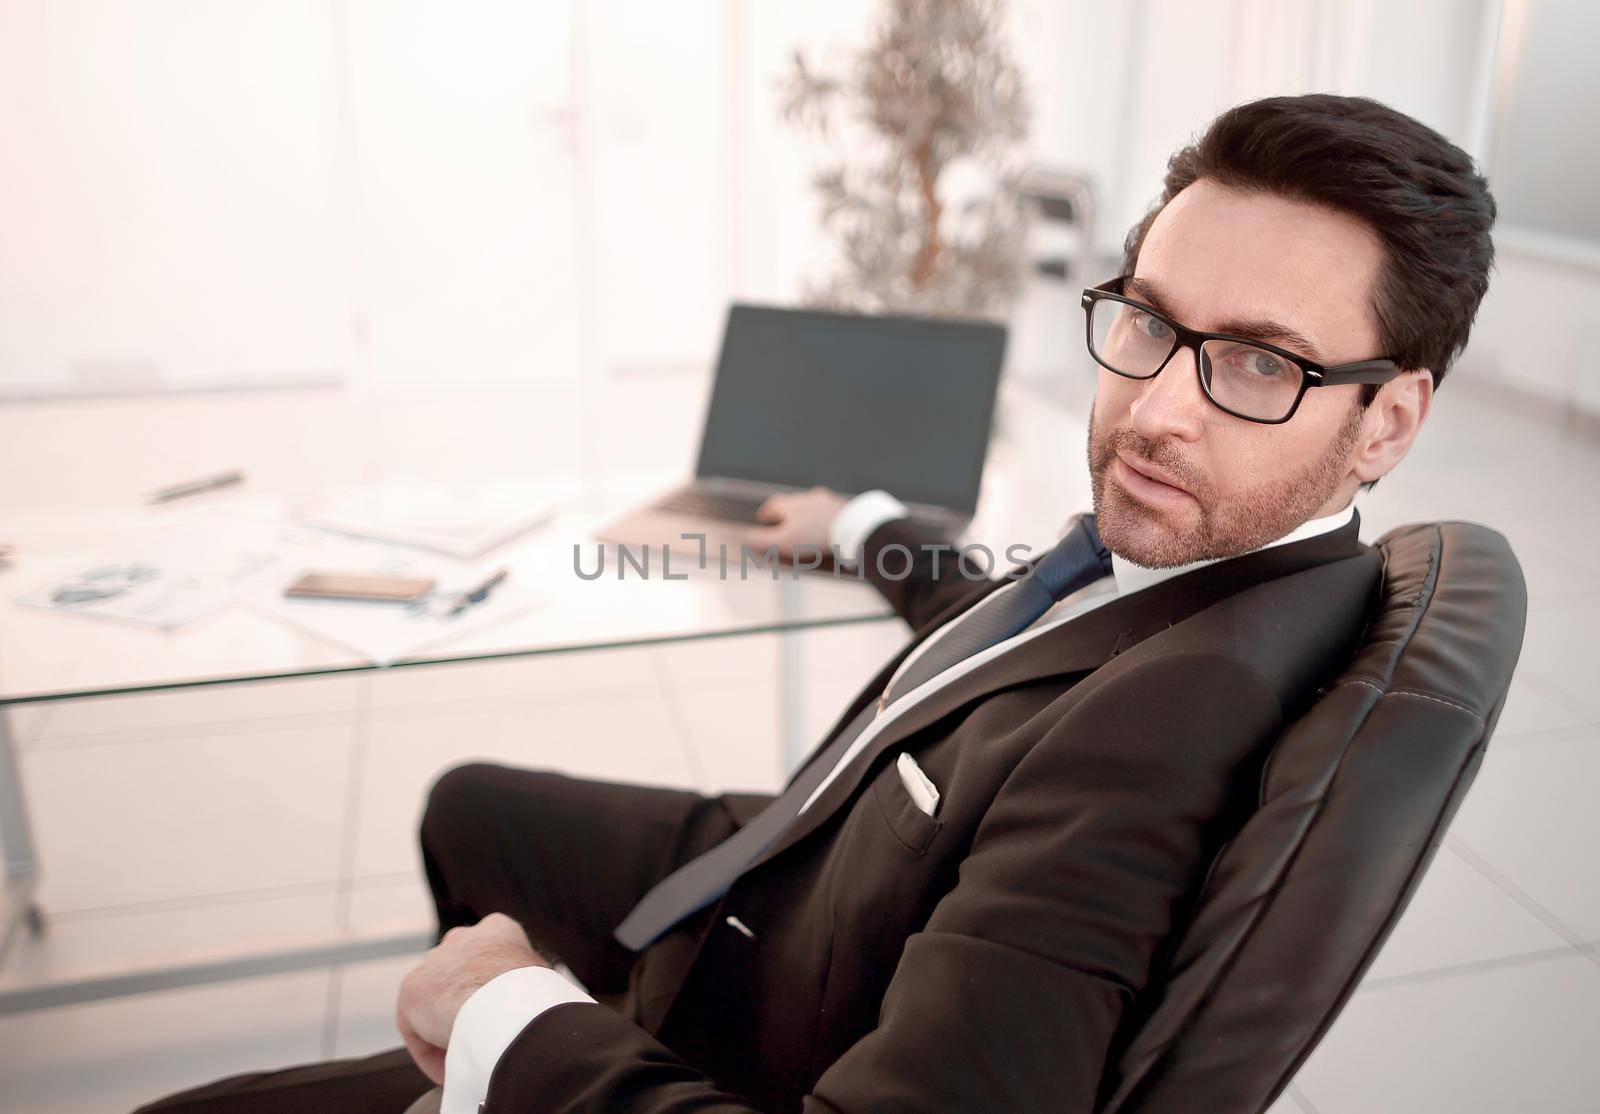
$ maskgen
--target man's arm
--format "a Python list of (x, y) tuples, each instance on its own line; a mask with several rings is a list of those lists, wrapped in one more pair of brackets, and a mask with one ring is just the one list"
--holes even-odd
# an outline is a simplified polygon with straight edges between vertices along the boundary
[(905, 504), (879, 489), (849, 499), (820, 486), (807, 491), (775, 495), (757, 513), (768, 525), (749, 531), (750, 544), (759, 549), (776, 545), (787, 557), (798, 547), (834, 550), (845, 569), (861, 571), (913, 630), (989, 589), (993, 584), (983, 561), (961, 563), (955, 541), (936, 529), (910, 522)]
[[(1083, 695), (1014, 770), (985, 815), (953, 890), (939, 903), (925, 929), (909, 938), (883, 1004), (878, 1025), (828, 1068), (804, 1103), (809, 1113), (1092, 1111), (1114, 1035), (1131, 1000), (1146, 986), (1158, 947), (1170, 936), (1215, 851), (1238, 767), (1279, 730), (1282, 712), (1274, 695), (1252, 671), (1222, 654), (1188, 652), (1142, 662)], [(600, 1005), (566, 1004), (545, 1011), (513, 1040), (492, 1076), (486, 1109), (493, 1114), (553, 1111), (661, 1112), (750, 1110), (643, 1031)]]
[(476, 1114), (484, 1098), (495, 1066), (522, 1030), (541, 1013), (565, 1003), (594, 1003), (594, 999), (552, 968), (538, 965), (514, 968), (494, 977), (473, 992), (461, 1007), (448, 1037), (448, 1050), (444, 1058), (444, 1090), (440, 1114)]
[(993, 581), (980, 561), (961, 562), (955, 541), (937, 529), (905, 518), (885, 521), (865, 538), (860, 565), (864, 578), (871, 582), (914, 631), (961, 610), (993, 587)]

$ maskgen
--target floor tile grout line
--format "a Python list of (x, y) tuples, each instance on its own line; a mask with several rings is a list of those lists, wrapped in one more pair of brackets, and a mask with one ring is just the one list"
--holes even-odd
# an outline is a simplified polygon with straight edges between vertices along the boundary
[(685, 710), (679, 698), (677, 687), (657, 653), (652, 652), (648, 659), (655, 677), (658, 692), (667, 710), (668, 718), (690, 771), (690, 775), (702, 793), (711, 791), (710, 779), (701, 755), (694, 741)]
[(352, 889), (375, 889), (401, 886), (424, 881), (424, 877), (420, 869), (409, 870), (360, 875), (353, 874), (348, 880)]
[(1516, 675), (1525, 685), (1570, 713), (1576, 716), (1586, 724), (1600, 723), (1600, 710), (1589, 706), (1587, 702), (1568, 693), (1562, 686), (1541, 674), (1536, 669), (1520, 668)]
[[(253, 901), (271, 901), (299, 896), (313, 896), (323, 892), (332, 894), (339, 884), (339, 879), (324, 879), (317, 882), (293, 882), (287, 885), (266, 885), (248, 890), (226, 890), (220, 893), (198, 893), (180, 898), (157, 898), (151, 901), (138, 901), (110, 906), (95, 906), (50, 913), (54, 920), (98, 920), (104, 917), (117, 917), (144, 912), (164, 912), (182, 908), (199, 909), (230, 904), (247, 904)], [(349, 879), (352, 890), (374, 890), (412, 884), (422, 878), (418, 871), (390, 871), (383, 874), (356, 874)]]
[(418, 715), (442, 716), (470, 710), (505, 707), (564, 707), (593, 702), (598, 699), (631, 693), (634, 689), (632, 685), (617, 683), (591, 687), (569, 688), (557, 694), (533, 697), (510, 694), (453, 698), (448, 700), (423, 701), (407, 704), (385, 704), (374, 706), (374, 720), (384, 723), (392, 718), (412, 718)]
[[(352, 901), (352, 876), (359, 835), (367, 753), (370, 737), (374, 682), (372, 677), (364, 676), (358, 679), (357, 714), (351, 730), (344, 815), (337, 880), (334, 893), (334, 925), (337, 932), (343, 934), (349, 932)], [(333, 1058), (341, 1010), (344, 967), (336, 965), (327, 969), (328, 981), (321, 1038), (321, 1059), (326, 1060)]]
[(1600, 594), (1593, 590), (1582, 590), (1578, 591), (1564, 592), (1528, 593), (1528, 605), (1530, 610), (1543, 610), (1547, 607), (1552, 608), (1570, 606), (1579, 601), (1590, 601), (1600, 598)]
[(315, 881), (221, 892), (61, 910), (50, 908), (46, 916), (50, 921), (64, 922), (89, 921), (123, 916), (233, 905), (334, 893), (337, 884), (335, 877)]
[(1316, 1107), (1305, 1094), (1303, 1090), (1297, 1086), (1295, 1082), (1291, 1081), (1286, 1088), (1286, 1092), (1300, 1108), (1304, 1114), (1320, 1114)]
[[(179, 738), (190, 739), (212, 733), (223, 735), (265, 733), (294, 727), (335, 724), (363, 714), (359, 702), (351, 707), (320, 711), (224, 719), (187, 721), (107, 731), (79, 732), (45, 738), (42, 725), (49, 721), (46, 716), (30, 735), (30, 741), (51, 750), (166, 741), (162, 738), (118, 739), (124, 735), (175, 730), (185, 732)], [(629, 685), (610, 684), (565, 691), (559, 694), (532, 698), (513, 695), (471, 696), (441, 700), (377, 704), (369, 699), (369, 715), (380, 722), (399, 717), (447, 715), (477, 707), (516, 706), (563, 706), (586, 703), (600, 697), (633, 691)], [(65, 699), (43, 703), (43, 709), (51, 716), (59, 705), (75, 702)], [(653, 663), (663, 648), (644, 647)], [(364, 675), (358, 679), (370, 685), (372, 678)], [(722, 683), (718, 677), (707, 683)]]
[(360, 823), (364, 798), (364, 779), (371, 733), (371, 713), (374, 696), (372, 678), (366, 676), (359, 691), (359, 714), (352, 730), (347, 777), (344, 817), (335, 893), (335, 927), (342, 933), (350, 928), (351, 886), (360, 834)]
[(1586, 960), (1591, 957), (1585, 953), (1585, 946), (1564, 944), (1562, 946), (1471, 961), (1446, 966), (1365, 980), (1359, 986), (1358, 993), (1380, 992), (1392, 989), (1507, 969), (1513, 969), (1556, 960), (1573, 958), (1575, 953)]
[[(36, 745), (40, 751), (69, 751), (211, 738), (224, 739), (240, 735), (267, 734), (305, 727), (334, 726), (354, 719), (354, 710), (346, 709), (341, 711), (292, 713), (275, 716), (125, 728), (110, 731), (78, 733), (37, 740)], [(153, 737), (123, 738), (130, 735), (137, 736), (147, 732)]]
[(1550, 910), (1456, 835), (1450, 834), (1445, 836), (1444, 845), (1470, 866), (1552, 930), (1573, 948), (1582, 950), (1586, 943), (1582, 935), (1570, 927)]
[[(355, 719), (362, 713), (357, 707), (333, 711), (297, 713), (232, 720), (211, 720), (98, 732), (84, 732), (49, 738), (35, 738), (31, 744), (41, 750), (70, 750), (203, 739), (209, 736), (221, 739), (244, 734), (264, 734), (301, 727), (332, 726)], [(443, 717), (475, 710), (502, 707), (563, 707), (591, 702), (596, 699), (633, 691), (629, 686), (611, 685), (573, 690), (561, 694), (535, 698), (510, 695), (464, 697), (455, 699), (375, 706), (369, 714), (374, 722), (381, 723), (425, 717)], [(120, 738), (126, 735), (175, 731), (183, 732), (177, 735), (159, 735), (147, 738)]]
[(1535, 746), (1539, 744), (1582, 740), (1591, 736), (1600, 736), (1600, 723), (1585, 723), (1558, 727), (1504, 733), (1496, 732), (1490, 746), (1494, 748), (1508, 748), (1512, 749)]
[[(65, 923), (107, 920), (122, 916), (244, 904), (257, 900), (315, 895), (331, 890), (335, 905), (335, 929), (344, 934), (350, 927), (351, 891), (356, 888), (372, 888), (372, 882), (366, 878), (358, 885), (352, 873), (356, 841), (359, 833), (360, 802), (368, 736), (366, 712), (370, 712), (372, 697), (370, 678), (363, 678), (351, 731), (345, 807), (345, 816), (337, 875), (332, 880), (278, 887), (262, 888), (209, 895), (192, 895), (176, 898), (73, 910), (52, 911), (52, 918)], [(396, 873), (396, 885), (403, 876)]]
[(320, 1044), (320, 1059), (326, 1061), (334, 1058), (341, 1010), (344, 970), (344, 966), (335, 966), (328, 969), (328, 981), (325, 995), (324, 1016)]
[[(339, 881), (336, 877), (317, 881), (151, 900), (138, 902), (50, 911), (49, 919), (59, 922), (81, 922), (144, 914), (245, 904), (255, 901), (270, 901), (325, 893), (331, 896), (336, 893)], [(418, 882), (421, 876), (417, 871), (397, 871), (353, 876), (348, 880), (352, 890), (368, 890), (409, 885)]]
[(15, 732), (16, 726), (14, 721), (15, 713), (22, 708), (0, 708), (0, 715), (9, 715), (13, 716), (12, 726), (16, 743), (16, 751), (18, 758), (32, 753), (45, 738), (49, 723), (54, 717), (57, 705), (47, 703), (40, 709), (29, 733), (25, 736)]

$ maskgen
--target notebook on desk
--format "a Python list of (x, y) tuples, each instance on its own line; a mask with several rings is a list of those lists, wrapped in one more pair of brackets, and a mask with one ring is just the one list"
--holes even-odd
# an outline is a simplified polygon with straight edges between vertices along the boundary
[(404, 545), (464, 560), (473, 560), (539, 526), (552, 516), (552, 503), (519, 485), (486, 483), (469, 486), (411, 482), (379, 485), (338, 493), (295, 512), (300, 522), (333, 532)]
[(1003, 325), (985, 321), (870, 315), (737, 304), (729, 311), (693, 477), (599, 530), (600, 539), (634, 547), (682, 546), (682, 534), (705, 534), (709, 550), (723, 544), (736, 554), (746, 530), (757, 524), (756, 511), (772, 494), (823, 485), (847, 495), (883, 488), (905, 503), (913, 517), (957, 534), (969, 522), (976, 508), (1007, 335)]

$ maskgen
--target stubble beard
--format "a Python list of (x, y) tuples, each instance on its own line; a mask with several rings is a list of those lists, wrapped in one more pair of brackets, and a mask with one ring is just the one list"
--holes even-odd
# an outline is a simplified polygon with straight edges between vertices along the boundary
[[(1226, 558), (1249, 552), (1284, 536), (1311, 517), (1328, 501), (1348, 475), (1347, 459), (1359, 437), (1363, 410), (1358, 400), (1324, 452), (1292, 476), (1269, 478), (1220, 506), (1209, 484), (1169, 445), (1150, 441), (1129, 429), (1114, 429), (1098, 440), (1091, 408), (1088, 433), (1088, 456), (1097, 529), (1104, 544), (1120, 557), (1147, 568), (1169, 568), (1196, 561)], [(1165, 514), (1138, 499), (1108, 476), (1108, 470), (1119, 451), (1133, 459), (1146, 460), (1167, 470), (1193, 493), (1199, 512), (1198, 526), (1173, 527)]]

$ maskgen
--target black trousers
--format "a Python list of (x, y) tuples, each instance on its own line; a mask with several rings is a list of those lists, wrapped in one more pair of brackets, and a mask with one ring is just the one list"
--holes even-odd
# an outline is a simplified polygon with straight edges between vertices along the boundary
[[(735, 830), (738, 822), (721, 800), (688, 792), (582, 780), (544, 772), (473, 763), (450, 770), (433, 785), (420, 830), (424, 866), (438, 914), (439, 933), (499, 911), (519, 921), (542, 954), (563, 961), (595, 995), (627, 1011), (626, 992), (637, 955), (614, 941), (610, 932), (651, 886), (681, 863), (720, 842)], [(401, 1048), (371, 1056), (231, 1077), (157, 1101), (139, 1110), (195, 1114), (397, 1114), (432, 1086)]]

